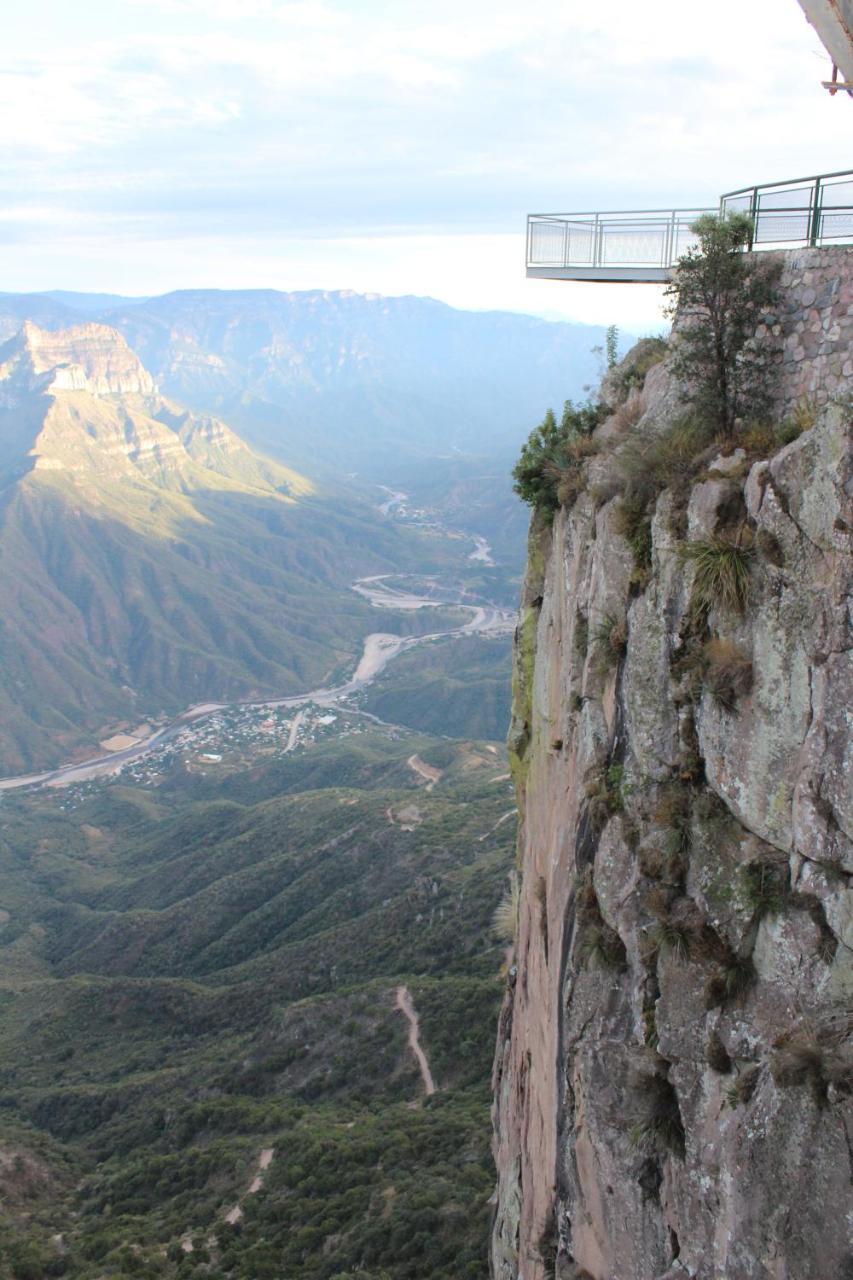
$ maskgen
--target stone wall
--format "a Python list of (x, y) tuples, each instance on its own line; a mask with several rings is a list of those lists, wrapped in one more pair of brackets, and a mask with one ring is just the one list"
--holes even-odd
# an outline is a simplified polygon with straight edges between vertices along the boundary
[[(772, 335), (780, 344), (781, 381), (779, 391), (780, 404), (786, 409), (805, 396), (822, 405), (845, 388), (849, 394), (853, 375), (853, 247), (832, 247), (798, 250), (779, 255), (783, 261), (780, 289), (781, 303), (770, 329)], [(767, 329), (759, 329), (759, 337), (766, 335)]]

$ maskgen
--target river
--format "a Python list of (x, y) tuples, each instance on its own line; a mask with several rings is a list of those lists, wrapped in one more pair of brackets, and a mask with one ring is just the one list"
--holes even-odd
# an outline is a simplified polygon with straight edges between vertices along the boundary
[(318, 688), (302, 694), (278, 698), (229, 702), (210, 702), (195, 704), (147, 738), (128, 748), (43, 772), (0, 779), (0, 791), (40, 785), (65, 786), (84, 782), (115, 773), (126, 765), (162, 747), (188, 725), (198, 722), (218, 712), (238, 708), (302, 707), (310, 703), (330, 707), (340, 704), (371, 682), (399, 653), (433, 640), (471, 634), (492, 635), (510, 634), (515, 624), (515, 612), (489, 605), (465, 605), (450, 600), (421, 596), (389, 584), (386, 579), (394, 575), (380, 575), (356, 580), (352, 588), (378, 608), (417, 609), (432, 607), (456, 607), (470, 613), (471, 619), (459, 628), (417, 636), (402, 637), (382, 632), (372, 633), (365, 637), (361, 656), (350, 679), (339, 686)]

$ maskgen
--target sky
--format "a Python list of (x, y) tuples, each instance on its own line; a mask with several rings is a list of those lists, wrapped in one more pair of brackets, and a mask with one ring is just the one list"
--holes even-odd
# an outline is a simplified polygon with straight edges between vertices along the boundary
[(620, 286), (525, 280), (524, 227), (527, 212), (715, 205), (721, 192), (738, 187), (850, 167), (853, 101), (821, 90), (830, 62), (795, 0), (717, 0), (710, 6), (675, 0), (537, 0), (184, 0), (34, 0), (5, 13), (0, 66), (0, 291), (71, 289), (148, 295), (178, 288), (319, 288), (427, 295), (470, 309), (503, 308), (653, 332), (661, 330), (660, 290), (650, 285)]

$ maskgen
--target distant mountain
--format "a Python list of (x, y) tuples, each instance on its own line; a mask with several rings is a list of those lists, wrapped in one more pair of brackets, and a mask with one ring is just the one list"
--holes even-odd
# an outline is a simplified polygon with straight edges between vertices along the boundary
[(222, 420), (189, 411), (159, 392), (156, 382), (117, 331), (93, 322), (54, 332), (29, 323), (0, 349), (0, 750), (0, 772), (59, 762), (76, 746), (92, 747), (100, 730), (119, 720), (182, 708), (193, 701), (305, 690), (322, 681), (337, 664), (354, 656), (361, 637), (376, 626), (369, 605), (348, 588), (353, 576), (405, 564), (414, 536), (383, 521), (375, 511), (338, 493), (322, 492), (303, 475), (254, 453)]
[(147, 296), (139, 297), (133, 297), (108, 293), (85, 293), (63, 290), (47, 290), (44, 295), (78, 312), (89, 314), (96, 314), (110, 308), (129, 306), (149, 300)]
[(603, 328), (542, 320), (514, 313), (460, 311), (432, 299), (315, 291), (306, 292), (185, 290), (146, 300), (103, 301), (103, 295), (0, 295), (0, 336), (15, 331), (27, 316), (46, 328), (65, 327), (70, 314), (93, 314), (120, 331), (166, 393), (193, 407), (218, 412), (264, 449), (314, 469), (333, 463), (387, 478), (397, 460), (462, 453), (510, 456), (548, 406), (582, 395), (584, 386), (595, 379), (598, 359), (591, 349), (603, 343)]

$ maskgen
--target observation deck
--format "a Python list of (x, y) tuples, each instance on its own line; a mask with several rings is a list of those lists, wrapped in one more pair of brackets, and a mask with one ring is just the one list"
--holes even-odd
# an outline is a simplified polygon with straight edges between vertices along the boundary
[(753, 219), (753, 234), (750, 251), (853, 243), (853, 170), (778, 183), (756, 185), (724, 194), (715, 208), (710, 208), (529, 215), (527, 223), (526, 269), (528, 278), (605, 282), (665, 282), (671, 279), (678, 258), (696, 242), (691, 226), (702, 213), (745, 213)]

